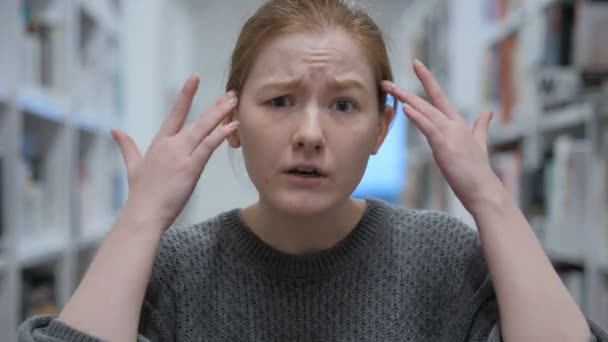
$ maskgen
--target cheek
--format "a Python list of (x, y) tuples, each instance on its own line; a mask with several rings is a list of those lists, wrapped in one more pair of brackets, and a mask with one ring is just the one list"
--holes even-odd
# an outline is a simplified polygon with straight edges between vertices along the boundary
[(338, 160), (338, 165), (344, 174), (350, 174), (353, 176), (357, 176), (363, 173), (371, 154), (374, 149), (378, 135), (378, 130), (369, 121), (346, 129), (342, 127), (342, 132), (333, 136), (330, 145), (334, 145), (334, 149), (333, 153)]
[(362, 158), (367, 158), (373, 150), (376, 143), (379, 131), (378, 129), (377, 122), (371, 120), (366, 118), (366, 120), (361, 120), (358, 122), (354, 122), (348, 125), (344, 125), (335, 129), (340, 132), (334, 136), (344, 148), (350, 152), (347, 154), (358, 160)]
[(271, 172), (278, 163), (277, 161), (280, 154), (279, 148), (285, 144), (279, 140), (282, 138), (275, 133), (271, 133), (270, 126), (260, 122), (253, 121), (249, 118), (244, 117), (240, 119), (239, 134), (243, 156), (247, 170), (254, 183), (267, 183), (271, 176)]

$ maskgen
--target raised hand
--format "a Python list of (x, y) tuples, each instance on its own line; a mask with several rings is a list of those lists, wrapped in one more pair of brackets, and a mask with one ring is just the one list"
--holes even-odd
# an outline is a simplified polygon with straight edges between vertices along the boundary
[(430, 103), (388, 81), (384, 81), (382, 85), (385, 91), (393, 95), (403, 103), (406, 115), (421, 131), (425, 136), (432, 150), (434, 158), (447, 181), (465, 207), (470, 211), (474, 210), (476, 205), (492, 197), (494, 193), (501, 189), (502, 185), (490, 166), (487, 148), (488, 127), (492, 117), (492, 113), (485, 113), (480, 116), (472, 127), (456, 110), (447, 98), (429, 70), (421, 62), (415, 62), (414, 69), (432, 103)]
[(139, 222), (149, 223), (164, 230), (171, 225), (190, 197), (206, 164), (214, 150), (221, 144), (223, 140), (237, 128), (238, 122), (234, 121), (227, 125), (219, 126), (222, 121), (235, 107), (238, 101), (235, 92), (228, 92), (218, 99), (205, 113), (186, 126), (184, 124), (199, 84), (199, 76), (192, 76), (185, 84), (173, 108), (153, 140), (146, 154), (142, 156), (132, 139), (124, 132), (112, 131), (112, 136), (120, 147), (128, 173), (129, 191), (125, 209), (131, 217)]

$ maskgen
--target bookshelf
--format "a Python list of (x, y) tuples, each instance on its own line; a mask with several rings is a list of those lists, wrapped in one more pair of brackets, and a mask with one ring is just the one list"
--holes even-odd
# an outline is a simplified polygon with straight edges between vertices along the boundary
[[(555, 0), (473, 0), (463, 1), (425, 1), (424, 10), (414, 23), (408, 12), (404, 14), (401, 26), (422, 33), (415, 42), (403, 37), (404, 51), (410, 51), (430, 67), (460, 111), (472, 122), (477, 114), (489, 110), (494, 111), (495, 116), (490, 128), (489, 139), (492, 166), (520, 205), (565, 284), (586, 314), (604, 327), (608, 327), (608, 158), (607, 128), (608, 116), (608, 60), (593, 59), (593, 55), (603, 56), (599, 50), (589, 51), (593, 45), (606, 46), (607, 40), (595, 34), (589, 28), (592, 12), (596, 23), (608, 21), (607, 2)], [(408, 180), (403, 197), (405, 205), (447, 211), (475, 227), (474, 222), (450, 190), (434, 162), (424, 139), (413, 125), (408, 125)], [(410, 77), (404, 84), (414, 91), (421, 93), (410, 67), (412, 57), (400, 66)], [(448, 66), (429, 58), (425, 51), (449, 51)], [(422, 40), (435, 44), (419, 51), (417, 42)], [(436, 16), (446, 4), (451, 7), (448, 16)], [(449, 36), (448, 42), (438, 37)]]
[(0, 3), (0, 47), (0, 107), (0, 308), (0, 334), (4, 341), (15, 341), (17, 328), (24, 318), (34, 313), (46, 313), (58, 311), (70, 296), (110, 226), (124, 198), (126, 181), (119, 153), (110, 136), (110, 128), (122, 128), (124, 121), (122, 110), (121, 35), (121, 0), (7, 0)]

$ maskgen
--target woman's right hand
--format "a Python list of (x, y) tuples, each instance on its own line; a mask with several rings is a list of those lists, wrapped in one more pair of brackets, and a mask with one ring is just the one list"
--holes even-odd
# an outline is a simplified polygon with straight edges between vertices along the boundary
[(114, 130), (111, 134), (119, 146), (127, 169), (129, 186), (128, 197), (122, 213), (139, 223), (149, 224), (164, 231), (172, 224), (183, 208), (190, 197), (206, 164), (214, 150), (223, 142), (225, 138), (236, 130), (238, 122), (234, 121), (229, 124), (218, 127), (227, 114), (235, 108), (238, 101), (235, 93), (231, 91), (223, 95), (202, 115), (186, 126), (184, 124), (200, 81), (198, 76), (191, 76), (184, 86), (174, 106), (143, 157), (134, 142), (126, 133)]

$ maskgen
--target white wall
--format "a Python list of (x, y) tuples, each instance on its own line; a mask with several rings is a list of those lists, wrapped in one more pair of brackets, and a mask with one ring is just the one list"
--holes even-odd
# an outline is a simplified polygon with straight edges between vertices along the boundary
[[(202, 2), (193, 2), (190, 12), (193, 16), (193, 27), (195, 32), (193, 36), (194, 58), (195, 69), (201, 76), (201, 84), (196, 99), (192, 116), (197, 116), (218, 97), (223, 94), (229, 68), (230, 55), (244, 21), (260, 4), (261, 0), (246, 0), (232, 1), (210, 0)], [(240, 151), (232, 151), (234, 163), (230, 161), (228, 144), (223, 144), (214, 154), (207, 165), (202, 177), (187, 207), (182, 216), (182, 222), (196, 222), (215, 215), (220, 212), (236, 207), (241, 207), (253, 202), (257, 199), (257, 193), (249, 180), (240, 155)]]
[(125, 101), (124, 106), (126, 120), (124, 128), (133, 138), (142, 152), (146, 149), (157, 130), (162, 119), (163, 113), (160, 83), (161, 83), (161, 43), (159, 37), (163, 29), (161, 16), (164, 5), (164, 0), (149, 0), (145, 2), (139, 1), (124, 1), (123, 39), (124, 71)]

